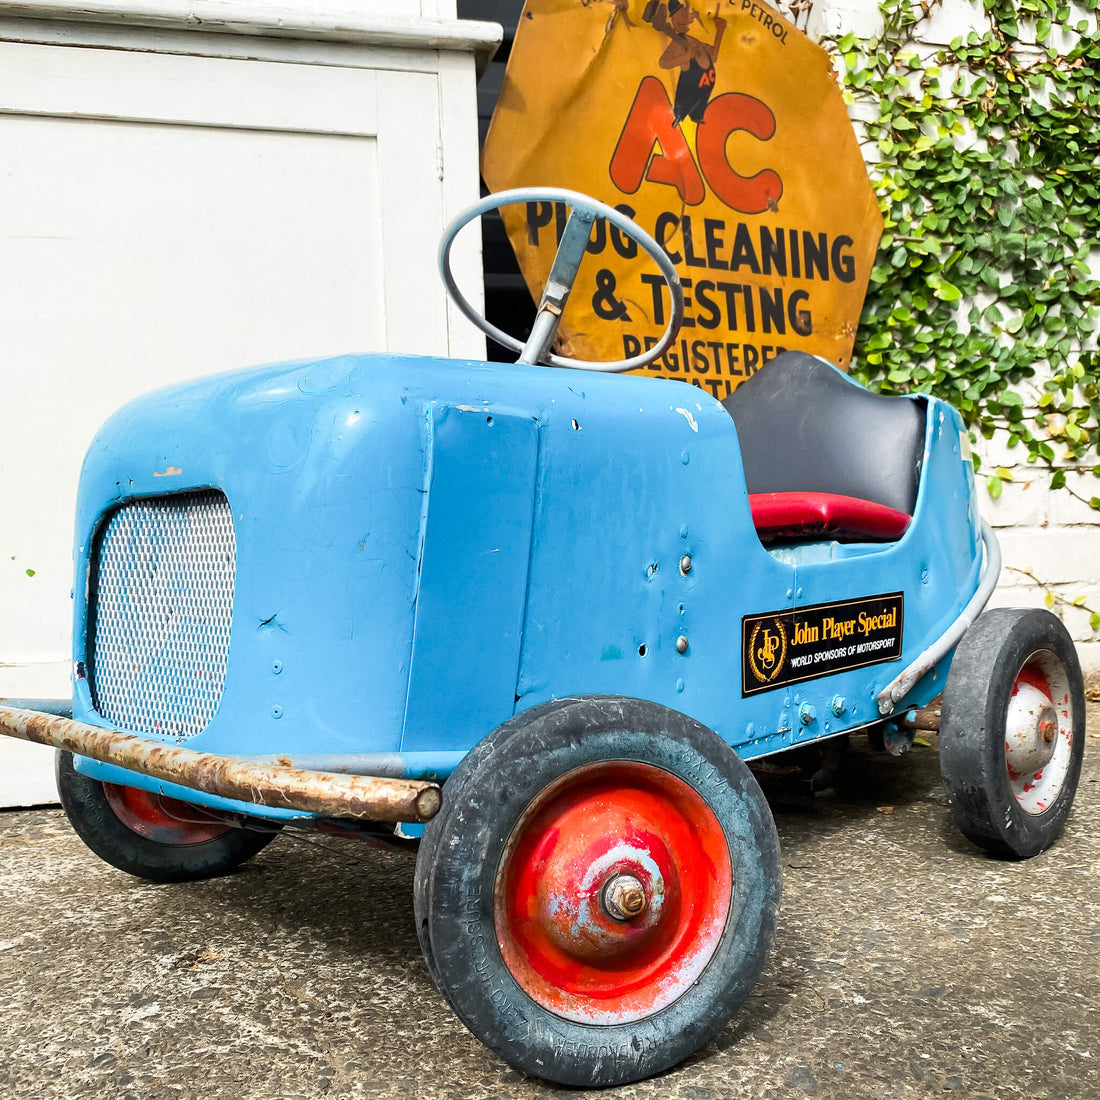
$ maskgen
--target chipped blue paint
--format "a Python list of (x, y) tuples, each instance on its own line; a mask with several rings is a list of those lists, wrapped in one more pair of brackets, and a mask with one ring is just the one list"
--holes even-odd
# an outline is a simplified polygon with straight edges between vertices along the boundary
[[(693, 716), (749, 759), (875, 721), (875, 695), (957, 615), (977, 586), (980, 538), (971, 466), (960, 452), (961, 420), (951, 408), (930, 398), (922, 484), (912, 525), (897, 544), (817, 544), (769, 553), (754, 535), (733, 420), (709, 394), (660, 379), (387, 355), (360, 355), (263, 367), (163, 389), (127, 405), (104, 425), (88, 450), (78, 498), (74, 662), (86, 661), (88, 551), (100, 522), (120, 502), (166, 492), (161, 471), (174, 466), (171, 492), (219, 488), (231, 504), (237, 543), (237, 579), (227, 678), (218, 713), (188, 746), (229, 755), (396, 754), (408, 776), (446, 776), (469, 749), (508, 716), (553, 698), (596, 693), (646, 698)], [(905, 598), (903, 659), (741, 698), (741, 616), (900, 590)], [(898, 706), (921, 705), (943, 690), (946, 660)], [(75, 681), (74, 718), (100, 726), (84, 680)], [(82, 759), (79, 771), (118, 782), (118, 769)], [(216, 798), (171, 790), (207, 805), (238, 809)], [(160, 783), (125, 772), (126, 782), (156, 790)], [(835, 695), (848, 701), (842, 716), (829, 711)], [(799, 722), (804, 707), (816, 709), (817, 721)], [(685, 553), (693, 562), (686, 576), (678, 566)]]

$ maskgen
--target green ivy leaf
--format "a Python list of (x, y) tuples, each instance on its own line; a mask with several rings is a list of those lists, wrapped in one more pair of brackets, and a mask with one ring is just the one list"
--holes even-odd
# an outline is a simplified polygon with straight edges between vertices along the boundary
[[(1100, 474), (1100, 354), (1091, 350), (1100, 331), (1100, 281), (1089, 271), (1090, 255), (1100, 234), (1100, 92), (1093, 60), (1100, 33), (1093, 18), (1075, 28), (1069, 4), (1040, 0), (983, 0), (990, 27), (940, 49), (922, 74), (916, 46), (928, 8), (911, 7), (911, 0), (883, 0), (884, 32), (872, 42), (845, 35), (835, 47), (857, 55), (862, 86), (855, 99), (882, 160), (873, 170), (886, 229), (881, 260), (873, 269), (853, 366), (868, 383), (887, 392), (917, 388), (944, 397), (958, 407), (973, 435), (989, 438), (1006, 429), (1009, 444), (1023, 444), (1029, 465), (1055, 464), (1055, 440), (1065, 449), (1065, 461)], [(1034, 54), (1014, 51), (1022, 25), (1049, 47)], [(1003, 467), (986, 480), (992, 497), (1004, 491)], [(1066, 471), (1051, 469), (1051, 488), (1066, 489)], [(1086, 0), (1085, 9), (1094, 13), (1098, 0)], [(951, 76), (939, 81), (940, 65)], [(1020, 388), (1030, 378), (1035, 390)]]

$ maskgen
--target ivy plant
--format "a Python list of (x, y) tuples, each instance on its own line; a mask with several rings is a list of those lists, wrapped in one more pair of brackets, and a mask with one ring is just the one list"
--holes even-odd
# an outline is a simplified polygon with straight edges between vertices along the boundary
[[(1071, 5), (1057, 0), (984, 0), (985, 27), (943, 48), (922, 46), (920, 34), (941, 0), (882, 0), (883, 32), (869, 41), (847, 34), (830, 42), (842, 59), (842, 82), (862, 129), (885, 225), (855, 345), (853, 374), (881, 392), (933, 392), (957, 406), (973, 432), (1020, 448), (1029, 465), (1049, 468), (1050, 487), (1071, 493), (1100, 512), (1100, 355), (1097, 351), (1100, 305), (1100, 40), (1096, 0)], [(1003, 466), (983, 473), (995, 499), (1014, 472)], [(1096, 488), (1083, 493), (1066, 482), (1066, 471), (1092, 471)], [(1091, 612), (1093, 630), (1100, 628), (1100, 613)]]

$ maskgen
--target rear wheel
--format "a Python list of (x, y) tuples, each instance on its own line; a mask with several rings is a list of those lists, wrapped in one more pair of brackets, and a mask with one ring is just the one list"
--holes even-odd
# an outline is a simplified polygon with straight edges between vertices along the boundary
[(1050, 847), (1061, 833), (1075, 796), (1084, 750), (1084, 693), (1082, 676), (1073, 643), (1061, 622), (1046, 610), (998, 609), (983, 613), (964, 636), (953, 659), (945, 691), (940, 730), (941, 771), (956, 824), (969, 839), (994, 854), (1015, 858), (1028, 858)]
[(192, 804), (131, 787), (101, 782), (76, 772), (71, 752), (58, 752), (56, 760), (56, 773), (59, 796), (69, 821), (80, 838), (101, 859), (130, 874), (156, 882), (187, 881), (217, 876), (232, 870), (267, 846), (279, 831), (277, 823), (263, 824), (263, 832), (239, 828), (214, 812)]
[(622, 1084), (660, 1072), (696, 1051), (730, 1019), (759, 977), (773, 933), (780, 887), (779, 847), (769, 809), (748, 769), (715, 734), (682, 715), (647, 702), (611, 696), (564, 700), (511, 720), (473, 750), (445, 786), (444, 811), (428, 825), (418, 859), (415, 890), (418, 929), (433, 978), (473, 1034), (517, 1068), (562, 1084), (588, 1086)]

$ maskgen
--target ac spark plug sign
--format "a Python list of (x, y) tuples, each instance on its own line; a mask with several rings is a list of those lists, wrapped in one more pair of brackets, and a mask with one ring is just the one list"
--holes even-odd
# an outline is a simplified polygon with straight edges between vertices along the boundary
[[(553, 184), (589, 194), (629, 214), (660, 243), (681, 273), (687, 314), (679, 340), (649, 371), (693, 383), (720, 397), (785, 348), (803, 350), (846, 366), (881, 227), (881, 216), (827, 55), (767, 4), (744, 0), (702, 6), (693, 0), (626, 0), (611, 7), (565, 0), (527, 0), (485, 147), (482, 172), (492, 189)], [(667, 322), (668, 296), (650, 262), (617, 230), (597, 221), (560, 332), (559, 351), (588, 360), (630, 357), (655, 344)], [(505, 210), (505, 223), (529, 287), (538, 298), (567, 218), (565, 206), (541, 203)]]

